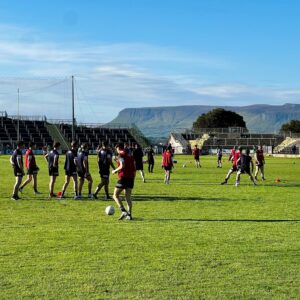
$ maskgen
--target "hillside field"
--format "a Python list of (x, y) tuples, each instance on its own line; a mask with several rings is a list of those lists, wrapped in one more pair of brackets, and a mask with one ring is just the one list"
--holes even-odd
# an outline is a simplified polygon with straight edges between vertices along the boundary
[[(0, 156), (0, 299), (300, 299), (300, 159), (266, 158), (266, 181), (253, 186), (246, 175), (242, 176), (241, 185), (236, 189), (234, 175), (227, 186), (220, 185), (231, 165), (225, 156), (222, 170), (217, 168), (216, 157), (206, 156), (201, 158), (202, 169), (195, 169), (192, 156), (175, 156), (178, 162), (172, 174), (170, 186), (163, 183), (164, 174), (160, 166), (161, 157), (157, 155), (154, 173), (150, 174), (145, 170), (147, 183), (142, 183), (141, 176), (137, 174), (133, 197), (134, 204), (133, 221), (118, 221), (119, 211), (113, 216), (106, 216), (103, 209), (114, 202), (105, 200), (101, 190), (99, 200), (73, 200), (71, 185), (67, 191), (67, 200), (47, 200), (49, 179), (46, 163), (42, 157), (37, 157), (39, 168), (39, 188), (41, 195), (34, 195), (31, 185), (26, 187), (19, 201), (10, 200), (14, 179), (8, 156)], [(99, 182), (95, 156), (90, 156), (94, 186)], [(56, 192), (61, 189), (64, 179), (63, 165), (64, 157), (60, 158), (60, 174), (56, 186)], [(116, 178), (115, 174), (111, 178), (110, 190), (112, 194)], [(279, 177), (281, 182), (274, 182)]]

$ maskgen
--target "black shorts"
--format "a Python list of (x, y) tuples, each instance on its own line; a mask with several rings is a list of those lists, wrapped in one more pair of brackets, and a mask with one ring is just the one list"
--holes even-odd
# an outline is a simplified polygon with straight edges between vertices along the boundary
[(59, 176), (59, 174), (58, 167), (50, 167), (49, 170), (49, 176)]
[(122, 178), (118, 180), (115, 187), (119, 189), (129, 189), (127, 188), (132, 189), (134, 186), (134, 178)]
[(65, 175), (67, 176), (71, 176), (72, 177), (77, 176), (77, 171), (75, 170), (65, 170)]
[(172, 167), (173, 166), (164, 166), (164, 169), (167, 171), (171, 171)]
[(197, 157), (194, 157), (195, 161), (199, 161), (200, 160), (199, 156), (195, 156)]
[(33, 175), (38, 174), (39, 168), (37, 167), (35, 168), (31, 168), (27, 169), (27, 175)]
[(102, 174), (100, 171), (100, 177), (105, 179), (109, 179), (109, 173), (103, 172)]
[(24, 174), (21, 169), (20, 169), (16, 167), (14, 167), (14, 176), (17, 177), (23, 177), (24, 175)]
[(238, 167), (240, 168), (237, 168), (237, 172), (239, 172), (243, 174), (248, 174), (250, 177), (251, 174), (250, 169), (242, 168)]
[(233, 173), (234, 172), (238, 170), (237, 167), (238, 166), (232, 166), (232, 168), (230, 169)]
[(137, 164), (136, 162), (136, 170), (143, 170), (143, 163), (142, 162), (138, 162)]

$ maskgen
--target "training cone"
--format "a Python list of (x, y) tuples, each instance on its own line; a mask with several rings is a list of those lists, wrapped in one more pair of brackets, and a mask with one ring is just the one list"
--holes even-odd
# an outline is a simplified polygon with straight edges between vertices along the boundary
[(57, 197), (61, 197), (62, 193), (60, 190), (58, 193), (57, 191)]

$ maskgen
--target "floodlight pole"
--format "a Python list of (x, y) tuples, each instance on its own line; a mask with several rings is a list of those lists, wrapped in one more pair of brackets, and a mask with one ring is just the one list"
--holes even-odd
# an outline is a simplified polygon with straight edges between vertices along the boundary
[(74, 76), (72, 76), (72, 141), (76, 140), (75, 139), (75, 115), (74, 100)]
[(19, 127), (20, 129), (19, 122), (20, 117), (19, 112), (19, 89), (18, 87), (17, 94), (18, 94), (17, 101), (18, 99), (17, 104), (17, 139), (19, 142), (20, 138), (20, 132)]

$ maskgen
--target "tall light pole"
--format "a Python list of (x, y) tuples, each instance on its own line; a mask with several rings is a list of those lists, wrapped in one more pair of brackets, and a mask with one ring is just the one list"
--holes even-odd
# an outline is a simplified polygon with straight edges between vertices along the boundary
[(75, 115), (74, 100), (74, 76), (72, 76), (72, 141), (76, 140), (75, 139)]
[(18, 95), (18, 99), (17, 110), (17, 119), (18, 117), (17, 122), (17, 139), (19, 142), (20, 138), (20, 132), (19, 128), (20, 130), (19, 121), (20, 116), (19, 113), (19, 93), (20, 95), (19, 91), (19, 87), (17, 91)]

